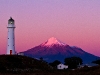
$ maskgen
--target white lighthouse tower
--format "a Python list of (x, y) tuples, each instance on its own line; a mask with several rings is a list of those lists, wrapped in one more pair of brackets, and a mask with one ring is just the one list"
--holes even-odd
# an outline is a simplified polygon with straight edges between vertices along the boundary
[(14, 55), (16, 53), (15, 50), (15, 41), (14, 30), (15, 28), (14, 21), (11, 16), (10, 19), (8, 21), (8, 27), (7, 25), (8, 31), (8, 36), (7, 40), (8, 38), (7, 49), (7, 54), (10, 55)]

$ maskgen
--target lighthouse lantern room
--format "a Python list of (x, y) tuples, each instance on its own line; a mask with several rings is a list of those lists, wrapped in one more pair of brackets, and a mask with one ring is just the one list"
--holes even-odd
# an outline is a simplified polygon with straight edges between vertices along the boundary
[(7, 54), (10, 55), (14, 55), (15, 53), (15, 41), (14, 30), (15, 28), (14, 21), (11, 16), (10, 19), (8, 21), (8, 27), (7, 25), (8, 31), (8, 36), (7, 41), (8, 39), (7, 46)]

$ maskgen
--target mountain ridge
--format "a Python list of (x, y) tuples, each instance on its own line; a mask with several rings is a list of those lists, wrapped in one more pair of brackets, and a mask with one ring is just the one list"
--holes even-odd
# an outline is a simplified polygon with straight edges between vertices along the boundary
[(80, 48), (75, 46), (70, 46), (64, 43), (58, 41), (56, 38), (53, 37), (49, 39), (45, 42), (37, 46), (27, 50), (23, 52), (24, 54), (25, 55), (30, 57), (41, 58), (42, 57), (45, 61), (49, 62), (53, 62), (54, 60), (58, 60), (62, 62), (63, 63), (64, 63), (64, 59), (67, 57), (77, 56), (78, 57), (82, 58), (83, 62), (85, 63), (89, 63), (99, 58), (99, 57), (96, 56), (92, 54), (86, 52)]

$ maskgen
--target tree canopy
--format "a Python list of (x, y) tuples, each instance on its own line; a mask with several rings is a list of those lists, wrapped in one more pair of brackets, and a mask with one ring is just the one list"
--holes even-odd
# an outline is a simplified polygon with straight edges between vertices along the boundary
[(100, 59), (98, 60), (92, 62), (92, 63), (99, 64), (100, 66)]
[(57, 60), (53, 61), (52, 63), (48, 63), (53, 67), (56, 68), (58, 64), (62, 63), (61, 62)]
[(77, 68), (78, 65), (82, 64), (82, 59), (79, 57), (68, 57), (70, 58), (65, 58), (64, 63), (65, 61), (65, 65), (68, 65), (68, 68), (74, 69), (72, 68)]

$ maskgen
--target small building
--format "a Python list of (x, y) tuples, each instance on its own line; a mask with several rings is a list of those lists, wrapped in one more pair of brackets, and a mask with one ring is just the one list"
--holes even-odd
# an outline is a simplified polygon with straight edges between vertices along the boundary
[(57, 65), (57, 69), (68, 69), (68, 66), (61, 63), (62, 64)]
[(88, 64), (83, 64), (79, 66), (79, 68), (88, 67), (98, 66), (98, 64), (90, 63)]
[(24, 54), (25, 53), (21, 52), (17, 54), (20, 55), (24, 56)]

